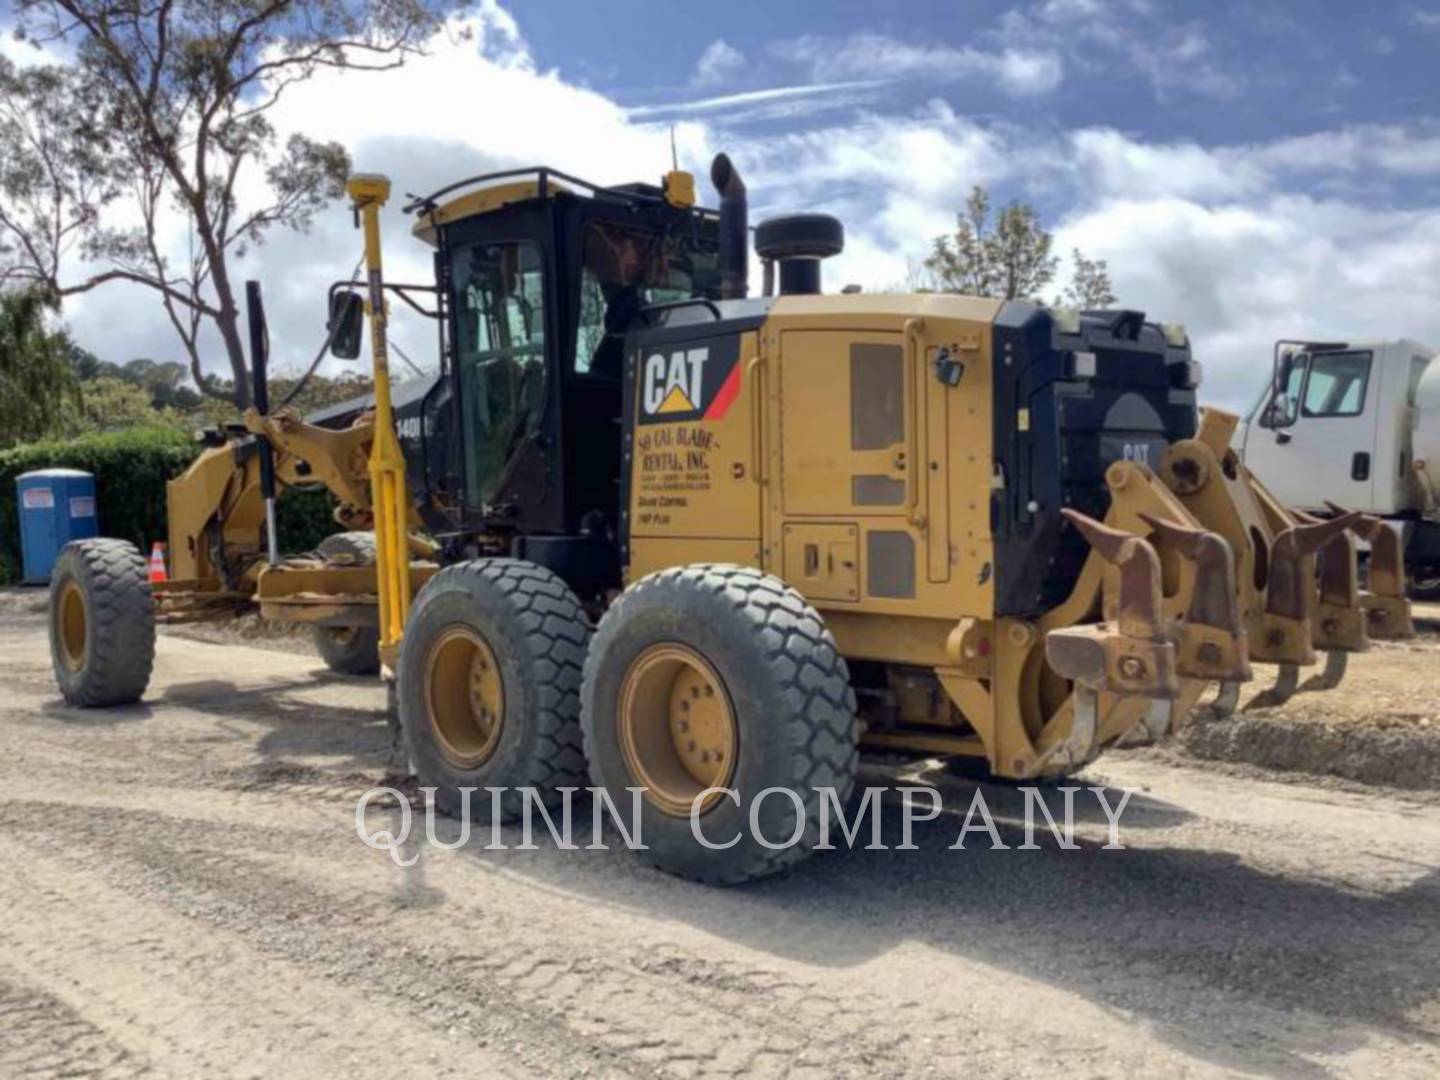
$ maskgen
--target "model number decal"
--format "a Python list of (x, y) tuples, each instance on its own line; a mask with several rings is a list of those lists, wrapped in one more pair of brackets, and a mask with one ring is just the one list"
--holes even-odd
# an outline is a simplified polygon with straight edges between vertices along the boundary
[(396, 429), (397, 437), (408, 440), (416, 440), (420, 438), (422, 433), (428, 436), (432, 432), (428, 422), (422, 423), (422, 419), (418, 414), (399, 419), (396, 423)]
[(1146, 443), (1124, 443), (1122, 450), (1124, 460), (1148, 465), (1150, 461), (1150, 445)]

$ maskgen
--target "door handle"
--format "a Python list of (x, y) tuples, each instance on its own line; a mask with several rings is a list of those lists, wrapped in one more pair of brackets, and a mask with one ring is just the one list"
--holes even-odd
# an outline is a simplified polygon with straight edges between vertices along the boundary
[(1288, 432), (1277, 432), (1276, 439), (1277, 444), (1282, 445), (1290, 444), (1292, 437)]

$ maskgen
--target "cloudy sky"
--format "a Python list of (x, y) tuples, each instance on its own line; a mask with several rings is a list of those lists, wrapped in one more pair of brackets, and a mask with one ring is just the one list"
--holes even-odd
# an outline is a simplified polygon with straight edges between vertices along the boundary
[[(1074, 246), (1108, 261), (1122, 303), (1189, 326), (1214, 404), (1248, 406), (1277, 337), (1410, 336), (1440, 346), (1440, 2), (1357, 5), (1339, 0), (1168, 2), (1164, 0), (977, 0), (802, 4), (733, 0), (712, 4), (620, 0), (592, 3), (538, 1), (486, 5), (432, 40), (427, 56), (384, 75), (326, 74), (288, 92), (275, 116), (281, 128), (344, 141), (360, 170), (389, 173), (399, 193), (421, 192), (491, 168), (546, 163), (602, 183), (656, 178), (669, 167), (671, 127), (682, 163), (704, 178), (713, 152), (728, 150), (748, 180), (753, 215), (798, 208), (825, 210), (845, 220), (848, 250), (827, 266), (827, 281), (881, 288), (904, 281), (907, 259), (922, 258), (932, 237), (947, 230), (972, 183), (1037, 205), (1065, 254)], [(324, 288), (354, 265), (360, 242), (339, 205), (307, 236), (276, 236), (241, 268), (264, 282), (277, 358), (293, 366), (306, 361), (322, 337)], [(106, 359), (179, 356), (156, 300), (118, 285), (73, 302), (66, 316), (78, 340)], [(410, 237), (396, 200), (387, 212), (387, 257), (391, 278), (429, 279), (428, 251)], [(401, 322), (396, 338), (420, 365), (433, 364), (434, 340), (425, 326)], [(7, 55), (35, 59), (9, 41)]]

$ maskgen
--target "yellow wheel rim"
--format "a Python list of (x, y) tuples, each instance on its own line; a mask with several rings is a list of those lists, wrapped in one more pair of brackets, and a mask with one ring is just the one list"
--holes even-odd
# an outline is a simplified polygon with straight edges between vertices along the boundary
[(78, 671), (84, 666), (87, 638), (87, 612), (83, 592), (78, 582), (72, 579), (63, 584), (59, 599), (59, 640), (64, 664), (70, 671)]
[(442, 633), (428, 651), (425, 668), (425, 708), (438, 748), (449, 763), (459, 769), (476, 769), (491, 757), (498, 743), (503, 728), (505, 700), (502, 678), (493, 650), (483, 637), (470, 626), (454, 626)]
[(358, 628), (351, 626), (333, 627), (328, 629), (329, 636), (334, 643), (341, 646), (348, 646), (353, 642), (358, 631)]
[[(672, 816), (689, 816), (696, 798), (708, 788), (726, 787), (734, 775), (739, 738), (733, 708), (723, 683), (713, 667), (696, 651), (684, 645), (666, 643), (648, 647), (628, 667), (621, 686), (617, 727), (623, 757), (630, 772), (652, 803)], [(703, 813), (722, 797), (717, 791), (706, 798), (698, 809)]]

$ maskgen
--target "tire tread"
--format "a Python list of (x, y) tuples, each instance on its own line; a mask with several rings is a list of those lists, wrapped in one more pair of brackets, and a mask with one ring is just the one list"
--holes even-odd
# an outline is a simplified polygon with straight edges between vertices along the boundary
[(57, 640), (59, 574), (52, 585), (51, 598), (52, 657), (63, 696), (70, 704), (85, 707), (101, 707), (133, 703), (143, 695), (152, 673), (155, 648), (154, 600), (145, 559), (132, 543), (114, 538), (94, 538), (71, 542), (62, 551), (59, 562), (77, 564), (77, 576), (86, 595), (86, 664), (78, 679), (64, 678)]
[[(658, 571), (639, 580), (614, 603), (597, 630), (585, 672), (584, 700), (592, 700), (596, 668), (610, 633), (624, 621), (626, 606), (653, 590), (699, 590), (725, 599), (741, 618), (753, 625), (765, 651), (767, 667), (781, 679), (782, 693), (792, 706), (789, 715), (772, 719), (784, 725), (791, 749), (788, 784), (800, 795), (805, 807), (806, 835), (801, 842), (781, 850), (758, 849), (742, 862), (696, 878), (710, 884), (733, 884), (777, 873), (806, 857), (818, 839), (820, 789), (835, 788), (843, 806), (851, 796), (858, 764), (859, 720), (847, 665), (823, 621), (801, 594), (774, 576), (742, 565), (698, 563)], [(582, 723), (587, 741), (596, 739), (592, 712), (586, 710)]]

